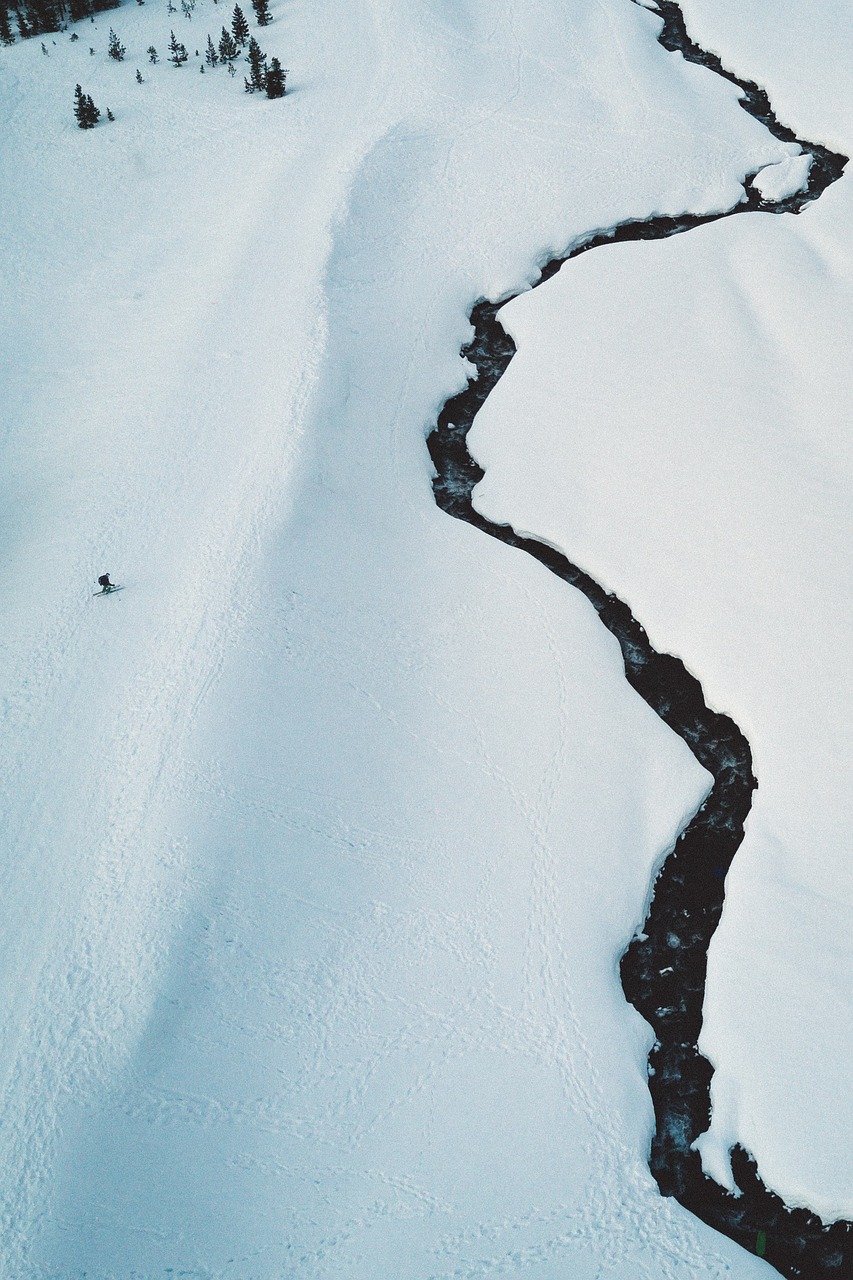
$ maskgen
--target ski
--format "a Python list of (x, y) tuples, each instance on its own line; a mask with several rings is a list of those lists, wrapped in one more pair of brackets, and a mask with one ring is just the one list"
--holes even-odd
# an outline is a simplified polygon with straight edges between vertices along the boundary
[(108, 595), (121, 590), (124, 589), (122, 585), (118, 585), (105, 588), (98, 592), (94, 593), (92, 597)]

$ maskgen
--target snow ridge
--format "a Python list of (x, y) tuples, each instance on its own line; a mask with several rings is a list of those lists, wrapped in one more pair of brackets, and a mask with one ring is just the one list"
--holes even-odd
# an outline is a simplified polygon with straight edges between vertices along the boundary
[[(696, 1047), (702, 1020), (708, 945), (722, 914), (725, 875), (740, 844), (756, 783), (749, 743), (732, 719), (707, 707), (700, 684), (675, 656), (657, 652), (628, 607), (552, 546), (487, 519), (473, 507), (473, 490), (485, 474), (468, 451), (466, 439), (474, 418), (512, 360), (516, 346), (498, 320), (499, 309), (513, 298), (478, 302), (469, 315), (475, 334), (461, 352), (478, 370), (465, 390), (447, 400), (427, 441), (436, 472), (433, 483), (436, 502), (447, 513), (528, 554), (585, 595), (621, 646), (627, 681), (690, 748), (715, 779), (712, 791), (665, 861), (656, 880), (648, 918), (623, 955), (620, 973), (626, 996), (652, 1026), (657, 1040), (649, 1060), (650, 1089), (657, 1119), (649, 1166), (663, 1194), (673, 1196), (700, 1219), (766, 1260), (787, 1276), (817, 1278), (853, 1273), (853, 1224), (839, 1221), (827, 1228), (817, 1216), (803, 1209), (792, 1210), (762, 1183), (755, 1163), (741, 1147), (732, 1152), (732, 1172), (741, 1195), (735, 1197), (705, 1175), (693, 1143), (709, 1124), (711, 1066)], [(821, 145), (803, 141), (776, 118), (766, 92), (753, 82), (739, 79), (688, 37), (682, 13), (674, 0), (658, 0), (648, 5), (663, 19), (659, 43), (740, 86), (743, 108), (779, 139), (800, 145), (806, 166), (793, 193), (753, 173), (744, 180), (744, 198), (736, 207), (719, 213), (630, 221), (591, 234), (543, 267), (533, 289), (554, 275), (566, 262), (591, 249), (622, 241), (662, 239), (742, 211), (797, 214), (842, 175), (848, 158)]]

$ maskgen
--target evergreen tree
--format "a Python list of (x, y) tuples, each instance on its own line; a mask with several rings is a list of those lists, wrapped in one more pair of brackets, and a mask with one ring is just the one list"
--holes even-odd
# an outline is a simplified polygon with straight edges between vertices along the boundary
[(4, 45), (12, 45), (15, 41), (15, 37), (11, 29), (9, 21), (8, 11), (3, 0), (0, 0), (0, 42)]
[(270, 99), (285, 97), (287, 70), (282, 68), (280, 61), (277, 57), (273, 57), (266, 78), (266, 95)]
[(235, 5), (232, 18), (232, 32), (235, 40), (241, 48), (245, 46), (249, 38), (249, 28), (245, 17), (239, 5)]
[(75, 99), (74, 114), (80, 129), (87, 129), (95, 127), (100, 116), (100, 111), (95, 106), (90, 96), (83, 93), (81, 86), (77, 84), (75, 91)]
[(230, 65), (239, 55), (239, 50), (237, 44), (232, 35), (224, 26), (219, 43), (219, 51), (220, 59)]
[(252, 4), (256, 17), (259, 26), (264, 27), (272, 22), (268, 0), (252, 0)]
[(150, 63), (155, 65), (159, 62), (159, 57), (156, 49), (153, 45), (148, 47), (147, 52)]
[(173, 63), (175, 67), (179, 67), (188, 60), (188, 53), (185, 46), (177, 40), (172, 30), (169, 44), (170, 56), (169, 60)]
[(143, 78), (139, 69), (136, 69), (136, 80), (138, 84), (143, 84)]
[[(58, 30), (61, 23), (60, 0), (27, 0), (24, 5), (25, 15), (23, 19), (29, 37)], [(23, 34), (21, 26), (22, 14), (18, 11), (19, 28)]]
[(207, 46), (205, 56), (205, 60), (208, 66), (212, 68), (218, 65), (219, 57), (210, 35), (208, 34)]
[(250, 77), (244, 80), (246, 92), (251, 93), (265, 89), (267, 72), (266, 65), (266, 56), (262, 52), (255, 38), (250, 37), (247, 58), (250, 69)]
[(115, 118), (111, 110), (112, 109), (107, 109), (107, 118), (109, 121), (114, 122)]
[(113, 60), (122, 61), (126, 53), (126, 47), (121, 44), (117, 35), (111, 27), (109, 31), (108, 54)]
[(90, 16), (92, 11), (90, 0), (69, 0), (69, 7), (68, 11), (71, 21), (78, 21), (87, 16)]
[(16, 12), (16, 17), (19, 33), (22, 39), (25, 39), (29, 37), (31, 33), (24, 16), (19, 9)]

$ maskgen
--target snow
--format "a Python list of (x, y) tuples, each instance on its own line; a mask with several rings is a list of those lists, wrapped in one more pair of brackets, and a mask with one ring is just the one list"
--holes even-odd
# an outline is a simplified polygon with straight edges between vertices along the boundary
[(762, 170), (753, 180), (752, 184), (766, 201), (776, 201), (784, 199), (806, 188), (812, 159), (808, 153), (799, 156), (792, 157), (775, 165), (771, 165)]
[[(745, 839), (727, 880), (723, 921), (712, 942), (700, 1048), (714, 1063), (712, 1128), (699, 1142), (706, 1171), (731, 1186), (728, 1151), (737, 1140), (755, 1155), (763, 1179), (791, 1205), (807, 1205), (827, 1220), (853, 1217), (853, 1119), (847, 1106), (853, 1057), (850, 828), (853, 817), (849, 788), (851, 678), (849, 664), (853, 625), (844, 586), (849, 578), (852, 470), (848, 435), (853, 267), (849, 253), (850, 183), (845, 177), (797, 219), (746, 214), (655, 244), (624, 244), (582, 256), (540, 289), (506, 306), (500, 317), (520, 347), (512, 366), (478, 419), (469, 444), (487, 474), (474, 495), (478, 510), (567, 549), (572, 559), (629, 602), (657, 646), (678, 654), (702, 681), (709, 704), (734, 716), (751, 743), (759, 784)], [(797, 58), (778, 63), (769, 93), (780, 91), (786, 118), (814, 90), (808, 129), (843, 71), (830, 16), (810, 39), (821, 56), (804, 73), (802, 47), (774, 5), (736, 22), (734, 6), (718, 5), (725, 20), (713, 25), (709, 5), (687, 4), (705, 17), (694, 32), (740, 71), (768, 34), (770, 8)], [(853, 128), (839, 134), (843, 111), (820, 141), (853, 145)], [(769, 56), (766, 49), (750, 73), (761, 81)]]
[[(3, 806), (6, 816), (0, 985), (2, 1226), (7, 1276), (345, 1276), (679, 1277), (762, 1276), (770, 1269), (659, 1197), (645, 1163), (653, 1123), (645, 1076), (650, 1033), (621, 996), (616, 960), (643, 914), (655, 869), (709, 786), (707, 774), (624, 682), (618, 650), (582, 599), (524, 556), (442, 516), (432, 501), (424, 433), (467, 370), (458, 355), (473, 300), (519, 289), (556, 248), (629, 216), (728, 209), (740, 201), (742, 176), (795, 156), (740, 111), (736, 89), (656, 45), (657, 17), (623, 0), (536, 4), (329, 0), (321, 14), (300, 2), (276, 6), (260, 44), (292, 71), (283, 103), (250, 97), (220, 68), (200, 76), (194, 54), (225, 21), (224, 7), (198, 0), (191, 22), (150, 0), (51, 38), (0, 50), (3, 404)], [(70, 113), (76, 81), (115, 122), (79, 132)], [(165, 46), (170, 26), (191, 50), (189, 66), (147, 65), (142, 50)], [(93, 580), (106, 569), (126, 588), (117, 598), (92, 600)], [(104, 55), (110, 25), (129, 50), (122, 65)]]

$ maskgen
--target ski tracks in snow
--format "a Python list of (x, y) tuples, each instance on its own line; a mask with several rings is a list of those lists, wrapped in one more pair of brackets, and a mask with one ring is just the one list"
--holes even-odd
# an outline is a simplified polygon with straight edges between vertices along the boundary
[[(138, 329), (136, 347), (163, 386), (124, 396), (122, 364), (114, 368), (115, 386), (99, 388), (105, 411), (121, 421), (118, 467), (106, 445), (93, 491), (104, 503), (68, 539), (78, 554), (63, 592), (41, 593), (35, 612), (26, 609), (31, 575), (24, 569), (10, 581), (18, 633), (7, 680), (7, 757), (3, 774), (11, 861), (6, 872), (5, 903), (33, 901), (26, 920), (7, 921), (9, 997), (4, 1000), (3, 1131), (4, 1201), (0, 1218), (7, 1275), (25, 1276), (33, 1223), (53, 1157), (57, 1112), (73, 1096), (83, 1108), (118, 1071), (144, 1021), (160, 967), (181, 914), (182, 852), (168, 836), (168, 807), (181, 797), (181, 748), (228, 652), (240, 635), (261, 533), (283, 515), (299, 463), (303, 417), (324, 345), (323, 261), (331, 243), (329, 231), (385, 113), (376, 91), (354, 84), (340, 66), (326, 68), (352, 102), (340, 105), (339, 132), (352, 140), (326, 147), (335, 167), (299, 193), (305, 207), (296, 222), (313, 229), (312, 242), (300, 244), (301, 270), (280, 255), (282, 195), (294, 196), (286, 166), (269, 157), (236, 193), (237, 217), (221, 223), (223, 239), (208, 241), (196, 281), (198, 307), (182, 317), (180, 350), (167, 357), (182, 366), (189, 394), (170, 398), (180, 384), (177, 370), (163, 380), (161, 333)], [(349, 28), (381, 87), (382, 56), (372, 3)], [(193, 349), (207, 353), (219, 315), (226, 315), (229, 332), (218, 341), (239, 346), (237, 367), (222, 360), (212, 378)], [(106, 566), (128, 589), (116, 599), (90, 600), (86, 580)], [(159, 436), (149, 448), (149, 422), (156, 418)]]

